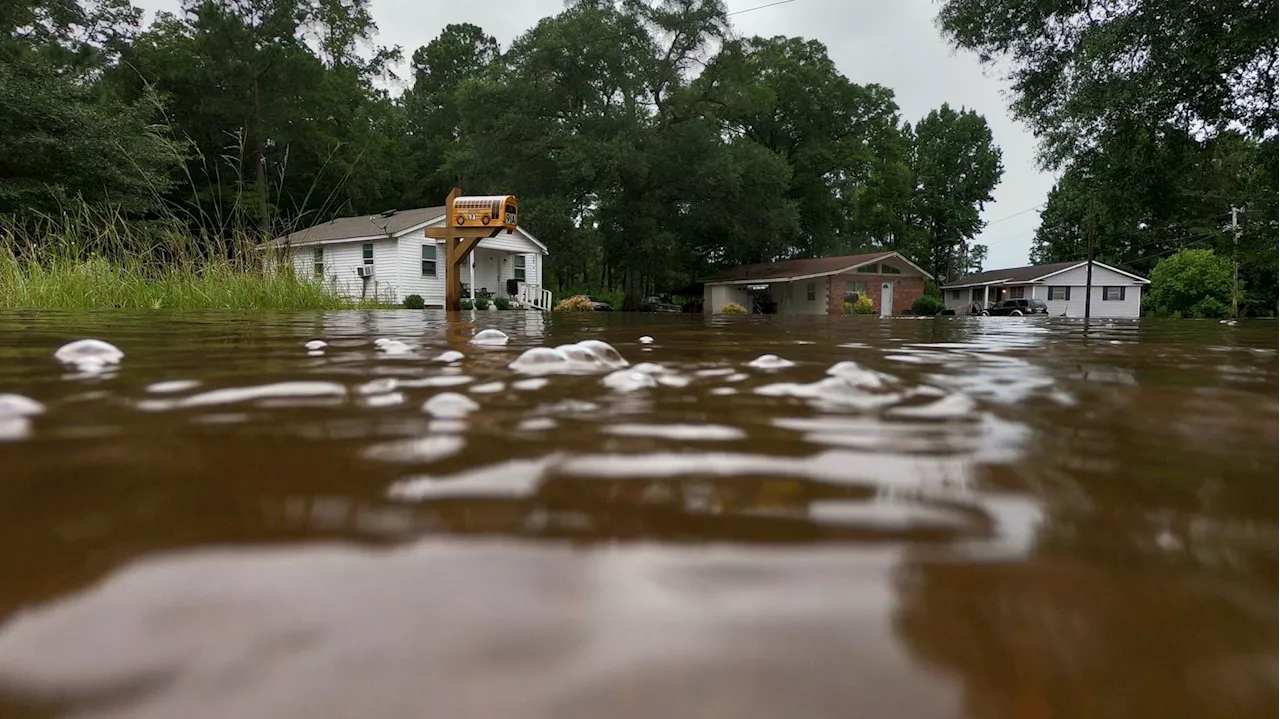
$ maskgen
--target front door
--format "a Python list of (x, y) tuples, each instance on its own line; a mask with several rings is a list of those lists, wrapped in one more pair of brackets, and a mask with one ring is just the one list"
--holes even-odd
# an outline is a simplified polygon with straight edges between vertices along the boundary
[(892, 283), (888, 282), (883, 282), (881, 290), (880, 305), (881, 311), (880, 316), (885, 317), (892, 316), (893, 312), (892, 302), (893, 298)]

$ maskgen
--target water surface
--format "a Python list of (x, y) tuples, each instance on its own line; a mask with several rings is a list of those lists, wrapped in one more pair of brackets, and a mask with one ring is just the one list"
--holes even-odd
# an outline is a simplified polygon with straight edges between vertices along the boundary
[[(0, 715), (99, 717), (1081, 717), (1269, 717), (1277, 702), (1277, 325), (994, 318), (717, 318), (608, 314), (562, 317), (510, 311), (449, 320), (440, 312), (286, 313), (0, 313), (0, 395), (0, 439)], [(562, 374), (513, 362), (526, 350), (591, 340), (607, 341), (629, 365)], [(53, 361), (56, 348), (86, 336), (108, 340), (126, 354), (117, 368), (78, 373)], [(507, 345), (472, 345), (473, 333), (492, 326), (510, 336)]]

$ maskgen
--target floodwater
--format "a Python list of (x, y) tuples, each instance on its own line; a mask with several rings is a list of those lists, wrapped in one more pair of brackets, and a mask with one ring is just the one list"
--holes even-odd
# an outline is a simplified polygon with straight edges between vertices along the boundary
[[(0, 314), (0, 716), (276, 718), (338, 717), (668, 717), (1270, 718), (1277, 705), (1277, 326), (1273, 323), (1133, 322), (1014, 318), (893, 319), (483, 313), (481, 320), (399, 311), (289, 314), (8, 312)], [(53, 352), (77, 338), (105, 339), (125, 353), (62, 366)], [(507, 345), (470, 342), (482, 328), (504, 331)], [(524, 351), (601, 340), (554, 353)]]

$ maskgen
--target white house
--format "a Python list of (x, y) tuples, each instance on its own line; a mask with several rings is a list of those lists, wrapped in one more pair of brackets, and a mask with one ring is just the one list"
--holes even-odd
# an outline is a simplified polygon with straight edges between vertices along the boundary
[[(1047, 302), (1051, 316), (1084, 317), (1087, 262), (1080, 260), (1041, 265), (986, 271), (965, 277), (942, 287), (946, 307), (960, 311), (977, 302), (984, 308), (1005, 299), (1038, 298)], [(1140, 315), (1141, 289), (1149, 280), (1094, 260), (1093, 264), (1090, 312), (1092, 317), (1136, 318)]]
[[(422, 296), (427, 306), (444, 306), (446, 269), (444, 241), (425, 237), (425, 228), (444, 225), (446, 207), (439, 206), (336, 219), (273, 240), (271, 248), (285, 252), (299, 276), (314, 278), (342, 296), (400, 303), (410, 294)], [(551, 310), (551, 293), (541, 285), (548, 248), (523, 228), (479, 241), (461, 278), (465, 296), (509, 297), (528, 307)], [(514, 294), (508, 292), (508, 280), (515, 280)]]

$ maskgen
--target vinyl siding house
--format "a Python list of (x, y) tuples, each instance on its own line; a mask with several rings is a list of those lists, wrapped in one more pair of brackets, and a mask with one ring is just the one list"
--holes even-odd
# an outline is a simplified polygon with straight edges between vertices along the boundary
[[(425, 237), (424, 229), (445, 225), (445, 207), (441, 206), (335, 219), (273, 240), (268, 247), (284, 254), (300, 277), (312, 277), (343, 297), (401, 303), (407, 295), (419, 294), (428, 306), (444, 306), (446, 270), (444, 241)], [(522, 227), (513, 232), (482, 240), (470, 256), (461, 278), (465, 296), (490, 294), (515, 299), (525, 307), (550, 311), (552, 294), (542, 287), (543, 270), (548, 249)], [(516, 280), (516, 294), (508, 295), (507, 280)]]
[[(1005, 299), (1038, 298), (1047, 302), (1051, 316), (1084, 317), (1087, 261), (1081, 260), (1032, 266), (986, 271), (962, 278), (941, 288), (946, 307), (961, 312), (976, 302), (984, 308)], [(1149, 280), (1094, 260), (1090, 311), (1091, 317), (1136, 318), (1140, 315), (1142, 285), (1149, 284)]]
[(718, 314), (729, 302), (738, 302), (749, 310), (767, 296), (775, 306), (777, 315), (841, 315), (843, 303), (858, 291), (871, 299), (877, 313), (883, 316), (903, 314), (924, 291), (924, 285), (931, 275), (898, 253), (890, 251), (865, 254), (742, 265), (701, 279), (704, 287), (704, 313)]

